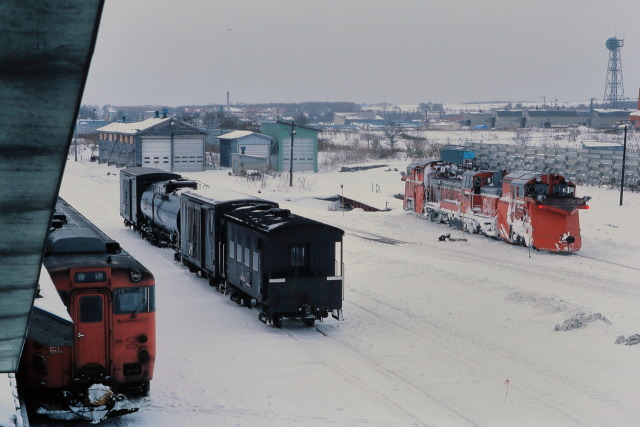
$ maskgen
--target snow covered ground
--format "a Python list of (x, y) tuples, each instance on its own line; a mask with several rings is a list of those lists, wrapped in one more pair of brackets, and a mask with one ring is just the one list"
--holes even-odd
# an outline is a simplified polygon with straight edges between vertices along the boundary
[[(329, 426), (517, 426), (635, 426), (640, 418), (640, 346), (626, 345), (629, 337), (640, 332), (639, 235), (640, 194), (625, 193), (624, 206), (619, 206), (619, 192), (591, 187), (579, 188), (579, 195), (592, 195), (591, 210), (581, 212), (583, 251), (570, 255), (542, 253), (474, 235), (466, 235), (468, 242), (439, 242), (438, 236), (452, 231), (452, 237), (460, 233), (402, 211), (402, 202), (390, 196), (404, 191), (399, 172), (405, 169), (408, 161), (390, 163), (389, 167), (351, 173), (329, 172), (293, 175), (303, 183), (293, 189), (278, 181), (267, 185), (228, 175), (228, 169), (184, 174), (213, 186), (232, 188), (276, 201), (298, 213), (345, 229), (345, 321), (339, 322), (331, 318), (310, 328), (286, 319), (281, 331), (258, 321), (258, 309), (240, 307), (174, 262), (171, 250), (153, 247), (124, 226), (119, 216), (118, 171), (115, 167), (69, 160), (59, 194), (154, 272), (157, 284), (157, 364), (149, 395), (139, 412), (103, 423), (120, 426)], [(339, 194), (342, 186), (351, 194), (386, 196), (392, 211), (375, 213), (330, 211), (329, 203), (315, 198)]]

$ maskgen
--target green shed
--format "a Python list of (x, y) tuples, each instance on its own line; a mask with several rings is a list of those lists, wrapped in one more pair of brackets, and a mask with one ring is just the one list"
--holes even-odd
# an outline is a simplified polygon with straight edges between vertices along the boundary
[[(294, 123), (293, 128), (294, 133), (293, 138), (293, 171), (309, 171), (318, 172), (318, 136), (319, 130), (308, 126), (298, 125)], [(289, 171), (291, 158), (292, 122), (276, 121), (274, 122), (265, 122), (261, 123), (261, 133), (272, 137), (276, 143), (276, 150), (272, 153), (271, 164), (273, 169), (280, 171)]]

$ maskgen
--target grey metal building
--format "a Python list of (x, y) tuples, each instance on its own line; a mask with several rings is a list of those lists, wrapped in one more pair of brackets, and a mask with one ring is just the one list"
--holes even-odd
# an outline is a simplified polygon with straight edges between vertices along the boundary
[(493, 110), (494, 120), (494, 127), (502, 129), (509, 129), (520, 128), (525, 127), (525, 118), (523, 110)]
[(152, 118), (139, 122), (113, 122), (96, 130), (99, 132), (99, 163), (114, 164), (118, 167), (133, 166), (154, 167), (169, 171), (183, 172), (204, 170), (205, 160), (205, 146), (206, 132), (190, 125), (172, 118)]
[(591, 122), (590, 126), (595, 129), (609, 129), (614, 128), (626, 123), (629, 123), (630, 116), (632, 111), (628, 110), (614, 109), (594, 109), (591, 114)]
[(232, 154), (244, 155), (267, 159), (267, 163), (270, 163), (271, 147), (274, 142), (273, 137), (250, 131), (233, 131), (219, 136), (220, 146), (220, 166), (225, 167), (235, 167), (232, 163)]
[(586, 125), (588, 118), (588, 114), (586, 112), (579, 112), (578, 110), (560, 109), (533, 109), (524, 111), (525, 122), (527, 127), (543, 127), (566, 126)]

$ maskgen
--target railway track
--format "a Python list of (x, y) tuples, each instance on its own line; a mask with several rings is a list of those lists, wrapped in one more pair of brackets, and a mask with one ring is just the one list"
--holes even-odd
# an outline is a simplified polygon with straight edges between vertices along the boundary
[[(349, 234), (367, 240), (395, 245), (418, 245), (434, 249), (428, 253), (430, 257), (445, 260), (455, 259), (460, 261), (461, 265), (476, 262), (478, 250), (487, 253), (499, 252), (506, 256), (486, 256), (484, 263), (492, 266), (498, 271), (505, 271), (513, 270), (513, 259), (524, 257), (532, 259), (530, 263), (518, 263), (518, 269), (523, 277), (534, 277), (543, 282), (559, 282), (566, 286), (592, 289), (600, 292), (613, 293), (634, 297), (640, 297), (640, 286), (636, 286), (636, 280), (627, 273), (632, 271), (640, 273), (640, 268), (633, 266), (588, 256), (580, 253), (562, 254), (556, 254), (538, 251), (514, 245), (510, 245), (498, 240), (489, 239), (484, 236), (466, 233), (465, 245), (471, 244), (477, 247), (466, 251), (459, 250), (461, 242), (440, 242), (431, 235), (428, 241), (410, 241), (397, 239), (355, 228), (347, 227), (342, 227)], [(581, 259), (587, 261), (590, 269), (587, 280), (580, 279), (585, 273), (582, 268), (575, 262), (568, 262), (560, 266), (550, 263), (548, 257), (561, 257)]]
[(639, 272), (640, 272), (640, 268), (624, 264), (611, 261), (605, 260), (598, 258), (585, 255), (581, 253), (574, 253), (573, 256), (588, 259), (595, 262), (622, 268), (629, 270), (633, 270)]
[(380, 243), (388, 244), (392, 245), (407, 244), (411, 244), (409, 242), (388, 237), (361, 230), (356, 229), (342, 226), (341, 228), (348, 234), (363, 239)]
[[(398, 351), (405, 357), (409, 354), (423, 359), (448, 360), (447, 366), (425, 368), (421, 365), (410, 369), (389, 362), (365, 346), (342, 339), (339, 331), (328, 326), (318, 325), (311, 329), (282, 329), (283, 333), (304, 345), (305, 351), (320, 363), (348, 378), (369, 393), (380, 397), (420, 425), (432, 425), (444, 421), (448, 425), (482, 425), (480, 408), (476, 419), (471, 408), (458, 406), (447, 390), (439, 390), (437, 386), (416, 373), (423, 369), (431, 375), (440, 370), (446, 373), (447, 381), (460, 384), (466, 388), (478, 388), (479, 395), (489, 389), (500, 389), (499, 386), (488, 387), (480, 386), (478, 378), (492, 379), (500, 386), (506, 372), (528, 380), (524, 382), (512, 381), (512, 392), (530, 405), (543, 407), (548, 411), (553, 408), (551, 419), (562, 420), (562, 425), (588, 425), (593, 421), (577, 408), (585, 407), (582, 401), (590, 401), (591, 414), (615, 413), (619, 409), (616, 402), (601, 401), (590, 387), (555, 375), (500, 348), (493, 348), (475, 337), (452, 334), (451, 330), (431, 321), (416, 313), (407, 312), (406, 307), (401, 309), (388, 302), (356, 290), (357, 302), (349, 302), (349, 315), (361, 324), (370, 325), (369, 329), (385, 330), (385, 335), (409, 344)], [(493, 398), (498, 401), (507, 396), (498, 393)], [(318, 341), (317, 334), (323, 337)], [(375, 385), (384, 384), (384, 388)]]
[[(317, 325), (309, 333), (282, 329), (282, 332), (298, 342), (304, 345), (304, 350), (319, 363), (347, 378), (352, 382), (356, 384), (365, 392), (373, 395), (387, 403), (412, 421), (415, 425), (426, 426), (437, 424), (436, 420), (444, 421), (446, 425), (475, 426), (479, 425), (417, 383), (372, 358), (356, 347), (340, 340)], [(323, 342), (318, 342), (316, 333), (324, 337)], [(394, 385), (392, 389), (387, 386), (390, 382)]]

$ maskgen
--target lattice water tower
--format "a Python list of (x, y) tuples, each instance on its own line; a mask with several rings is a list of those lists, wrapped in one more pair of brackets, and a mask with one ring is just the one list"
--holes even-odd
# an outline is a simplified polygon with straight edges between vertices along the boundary
[(622, 72), (620, 50), (624, 44), (624, 40), (613, 37), (606, 40), (606, 46), (609, 51), (609, 58), (604, 99), (604, 104), (609, 104), (610, 108), (617, 108), (619, 103), (623, 102), (624, 98), (624, 92)]

